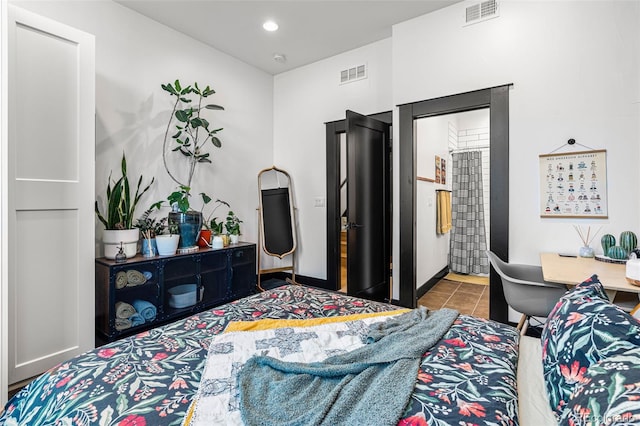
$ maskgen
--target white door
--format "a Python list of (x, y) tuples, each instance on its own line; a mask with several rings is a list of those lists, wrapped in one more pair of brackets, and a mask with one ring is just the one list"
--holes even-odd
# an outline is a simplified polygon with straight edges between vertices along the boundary
[(23, 10), (10, 6), (8, 20), (8, 102), (7, 227), (3, 229), (7, 243), (8, 309), (8, 384), (15, 383), (38, 374), (60, 362), (94, 347), (94, 224), (95, 80), (95, 41), (93, 36)]

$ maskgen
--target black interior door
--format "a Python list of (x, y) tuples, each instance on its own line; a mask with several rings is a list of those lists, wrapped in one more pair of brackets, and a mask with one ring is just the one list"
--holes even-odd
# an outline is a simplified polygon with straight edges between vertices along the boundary
[(390, 148), (389, 144), (390, 130), (389, 124), (350, 111), (346, 111), (347, 147), (347, 175), (348, 179), (347, 200), (347, 294), (373, 300), (384, 301), (390, 300), (390, 254), (391, 248), (390, 233), (390, 185), (388, 177), (390, 170)]

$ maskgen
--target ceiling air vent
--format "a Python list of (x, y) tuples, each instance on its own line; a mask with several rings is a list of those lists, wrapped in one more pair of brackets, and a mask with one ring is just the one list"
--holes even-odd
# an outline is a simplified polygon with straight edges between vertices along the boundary
[(342, 71), (340, 73), (340, 84), (350, 83), (351, 82), (364, 79), (367, 77), (366, 66), (364, 65), (359, 65)]
[(498, 9), (498, 5), (496, 0), (488, 0), (483, 2), (477, 3), (467, 7), (465, 11), (465, 25), (469, 25), (481, 22), (490, 19), (494, 18), (499, 16)]

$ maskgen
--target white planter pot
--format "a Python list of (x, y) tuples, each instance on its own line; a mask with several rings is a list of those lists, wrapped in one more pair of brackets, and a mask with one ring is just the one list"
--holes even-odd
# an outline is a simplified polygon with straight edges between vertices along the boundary
[(137, 254), (139, 235), (139, 229), (135, 228), (136, 229), (120, 230), (103, 230), (103, 238), (104, 256), (109, 259), (114, 259), (119, 250), (121, 242), (122, 244), (123, 250), (127, 258), (133, 257)]
[(162, 256), (171, 255), (175, 254), (178, 246), (180, 236), (177, 234), (172, 235), (156, 235), (156, 242), (158, 254)]
[(239, 241), (239, 235), (230, 234), (230, 244), (237, 244)]

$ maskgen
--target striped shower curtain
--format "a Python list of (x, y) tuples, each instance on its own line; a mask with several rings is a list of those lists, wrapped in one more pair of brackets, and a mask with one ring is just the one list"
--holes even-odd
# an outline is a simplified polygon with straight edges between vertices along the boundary
[(450, 242), (449, 267), (451, 271), (463, 274), (489, 274), (489, 263), (486, 253), (486, 237), (483, 198), (482, 165), (482, 153), (478, 151), (453, 153), (452, 170), (452, 228)]

